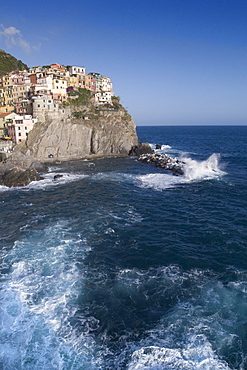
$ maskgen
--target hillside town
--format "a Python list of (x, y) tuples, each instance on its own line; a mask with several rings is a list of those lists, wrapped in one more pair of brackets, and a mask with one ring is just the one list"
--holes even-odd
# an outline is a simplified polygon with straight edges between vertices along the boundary
[(35, 67), (22, 71), (13, 71), (0, 77), (0, 152), (10, 152), (15, 145), (24, 141), (33, 127), (35, 123), (40, 121), (47, 113), (55, 113), (59, 111), (78, 90), (83, 89), (91, 91), (94, 101), (95, 107), (112, 106), (113, 88), (112, 83), (109, 77), (105, 77), (98, 73), (86, 73), (85, 67), (71, 66), (65, 66), (58, 64), (52, 64), (48, 66)]

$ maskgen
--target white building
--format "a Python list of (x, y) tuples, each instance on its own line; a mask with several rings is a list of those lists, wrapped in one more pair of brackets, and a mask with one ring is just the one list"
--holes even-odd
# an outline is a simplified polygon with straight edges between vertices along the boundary
[(95, 102), (96, 106), (98, 104), (104, 104), (109, 103), (107, 104), (112, 104), (112, 98), (111, 100), (112, 94), (112, 93), (107, 91), (103, 92), (104, 91), (95, 93)]
[(51, 90), (53, 86), (53, 84), (52, 77), (48, 76), (44, 77), (37, 78), (37, 84), (44, 86), (46, 86), (48, 90)]
[(111, 81), (109, 77), (103, 77), (102, 80), (102, 91), (104, 91), (111, 92), (113, 96), (113, 86)]
[(81, 75), (85, 75), (86, 69), (83, 67), (71, 66), (70, 65), (69, 70), (70, 75), (75, 75), (79, 74)]

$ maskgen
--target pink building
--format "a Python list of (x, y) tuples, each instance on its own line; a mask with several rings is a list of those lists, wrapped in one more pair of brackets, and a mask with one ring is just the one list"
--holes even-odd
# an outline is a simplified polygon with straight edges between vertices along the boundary
[(7, 125), (8, 131), (8, 136), (11, 137), (12, 141), (17, 144), (18, 143), (25, 141), (28, 135), (28, 134), (32, 129), (34, 125), (37, 121), (37, 119), (33, 119), (31, 115), (20, 116), (16, 115)]

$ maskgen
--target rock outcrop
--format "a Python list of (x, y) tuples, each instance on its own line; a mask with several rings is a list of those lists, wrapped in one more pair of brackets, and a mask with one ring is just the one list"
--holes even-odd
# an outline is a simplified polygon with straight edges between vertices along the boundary
[(13, 169), (7, 170), (2, 174), (0, 174), (0, 185), (3, 185), (9, 187), (16, 187), (25, 186), (29, 184), (30, 182), (34, 181), (38, 181), (42, 179), (42, 178), (36, 170), (31, 168), (27, 169), (26, 170), (19, 167), (14, 167)]
[(30, 156), (19, 153), (14, 153), (5, 161), (0, 163), (0, 184), (9, 187), (15, 187), (28, 185), (30, 182), (35, 181), (41, 180), (42, 178), (39, 173), (47, 171), (47, 167)]
[(149, 144), (150, 143), (143, 143), (139, 142), (138, 145), (133, 146), (130, 151), (129, 154), (131, 156), (139, 156), (143, 154), (150, 154), (154, 152)]
[(78, 95), (79, 97), (73, 100), (70, 99), (66, 106), (60, 106), (58, 110), (50, 113), (41, 109), (39, 115), (39, 120), (29, 134), (26, 141), (16, 146), (13, 153), (7, 160), (0, 164), (0, 185), (13, 186), (21, 186), (26, 185), (31, 181), (37, 180), (41, 179), (39, 173), (46, 171), (46, 162), (75, 160), (85, 158), (91, 158), (107, 156), (127, 156), (133, 147), (139, 147), (135, 124), (132, 118), (119, 102), (119, 98), (114, 98), (114, 106), (109, 108), (105, 107), (98, 108), (94, 106), (92, 94), (84, 89), (78, 89)]
[(69, 106), (61, 110), (61, 116), (54, 119), (48, 115), (43, 122), (38, 122), (30, 132), (26, 142), (16, 147), (15, 151), (30, 155), (41, 162), (60, 161), (64, 161), (83, 158), (107, 156), (124, 156), (128, 155), (132, 147), (139, 144), (135, 125), (131, 116), (121, 107), (115, 110), (89, 110), (82, 115), (78, 112), (73, 112), (74, 107)]

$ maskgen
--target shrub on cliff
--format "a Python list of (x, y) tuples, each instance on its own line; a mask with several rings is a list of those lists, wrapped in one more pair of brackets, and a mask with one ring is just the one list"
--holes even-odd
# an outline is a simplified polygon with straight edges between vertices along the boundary
[[(92, 93), (91, 91), (84, 88), (78, 88), (80, 89), (72, 90), (68, 95), (72, 97), (70, 97), (68, 98), (68, 102), (67, 104), (74, 106), (78, 106), (83, 105), (87, 106), (92, 104)], [(75, 98), (71, 98), (73, 97), (71, 96), (75, 96)]]

